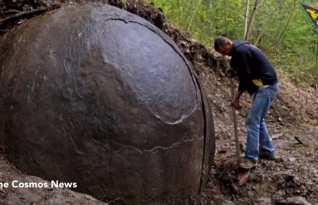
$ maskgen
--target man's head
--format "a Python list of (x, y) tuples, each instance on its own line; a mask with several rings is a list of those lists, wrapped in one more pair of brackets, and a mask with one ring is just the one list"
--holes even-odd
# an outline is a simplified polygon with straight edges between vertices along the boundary
[(214, 41), (214, 47), (215, 51), (216, 51), (222, 54), (222, 55), (226, 55), (231, 56), (232, 54), (233, 46), (233, 42), (229, 39), (225, 37), (221, 37), (223, 36), (216, 38)]

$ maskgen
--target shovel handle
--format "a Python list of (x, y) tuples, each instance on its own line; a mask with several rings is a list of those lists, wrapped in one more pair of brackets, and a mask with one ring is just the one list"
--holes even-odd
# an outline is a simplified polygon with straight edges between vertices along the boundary
[[(234, 127), (234, 132), (236, 148), (236, 153), (237, 165), (239, 168), (240, 164), (240, 151), (238, 135), (238, 127), (236, 111), (233, 105), (232, 107), (231, 105), (232, 109), (232, 116)], [(230, 78), (231, 88), (232, 99), (234, 99), (235, 95), (235, 89), (234, 82), (232, 78)]]

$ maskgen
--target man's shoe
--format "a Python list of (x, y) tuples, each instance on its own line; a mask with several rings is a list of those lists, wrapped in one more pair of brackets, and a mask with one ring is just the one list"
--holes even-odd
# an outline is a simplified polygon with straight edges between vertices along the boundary
[(257, 164), (257, 161), (253, 160), (248, 160), (250, 159), (243, 158), (240, 162), (240, 168), (247, 170), (249, 170), (255, 168)]
[(261, 151), (259, 158), (260, 156), (260, 159), (268, 160), (272, 161), (276, 161), (278, 158), (275, 156), (276, 155), (267, 151), (263, 151), (262, 153)]

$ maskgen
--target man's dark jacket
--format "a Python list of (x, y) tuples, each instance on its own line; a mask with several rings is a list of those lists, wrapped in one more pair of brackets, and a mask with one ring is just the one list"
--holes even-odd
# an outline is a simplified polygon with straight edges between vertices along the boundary
[(251, 80), (261, 80), (264, 85), (272, 85), (278, 82), (277, 76), (275, 71), (273, 67), (261, 50), (256, 47), (248, 42), (236, 41), (233, 49), (231, 63), (230, 61), (231, 66), (237, 73), (240, 81), (239, 88), (240, 91), (247, 91), (251, 94), (255, 93), (259, 88)]

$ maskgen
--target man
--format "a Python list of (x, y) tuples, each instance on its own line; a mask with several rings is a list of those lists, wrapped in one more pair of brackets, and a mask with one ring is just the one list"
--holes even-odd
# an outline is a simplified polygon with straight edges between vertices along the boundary
[(246, 122), (247, 130), (247, 139), (245, 157), (245, 166), (253, 167), (256, 162), (261, 158), (272, 160), (275, 160), (275, 150), (265, 122), (266, 115), (272, 103), (278, 92), (278, 82), (276, 73), (273, 67), (261, 50), (248, 42), (238, 41), (233, 42), (229, 39), (225, 37), (217, 37), (214, 42), (214, 46), (215, 50), (223, 55), (231, 56), (231, 67), (237, 72), (239, 79), (239, 84), (238, 91), (233, 100), (232, 104), (236, 109), (240, 109), (240, 98), (243, 92), (246, 91), (253, 95), (253, 103), (248, 115)]

